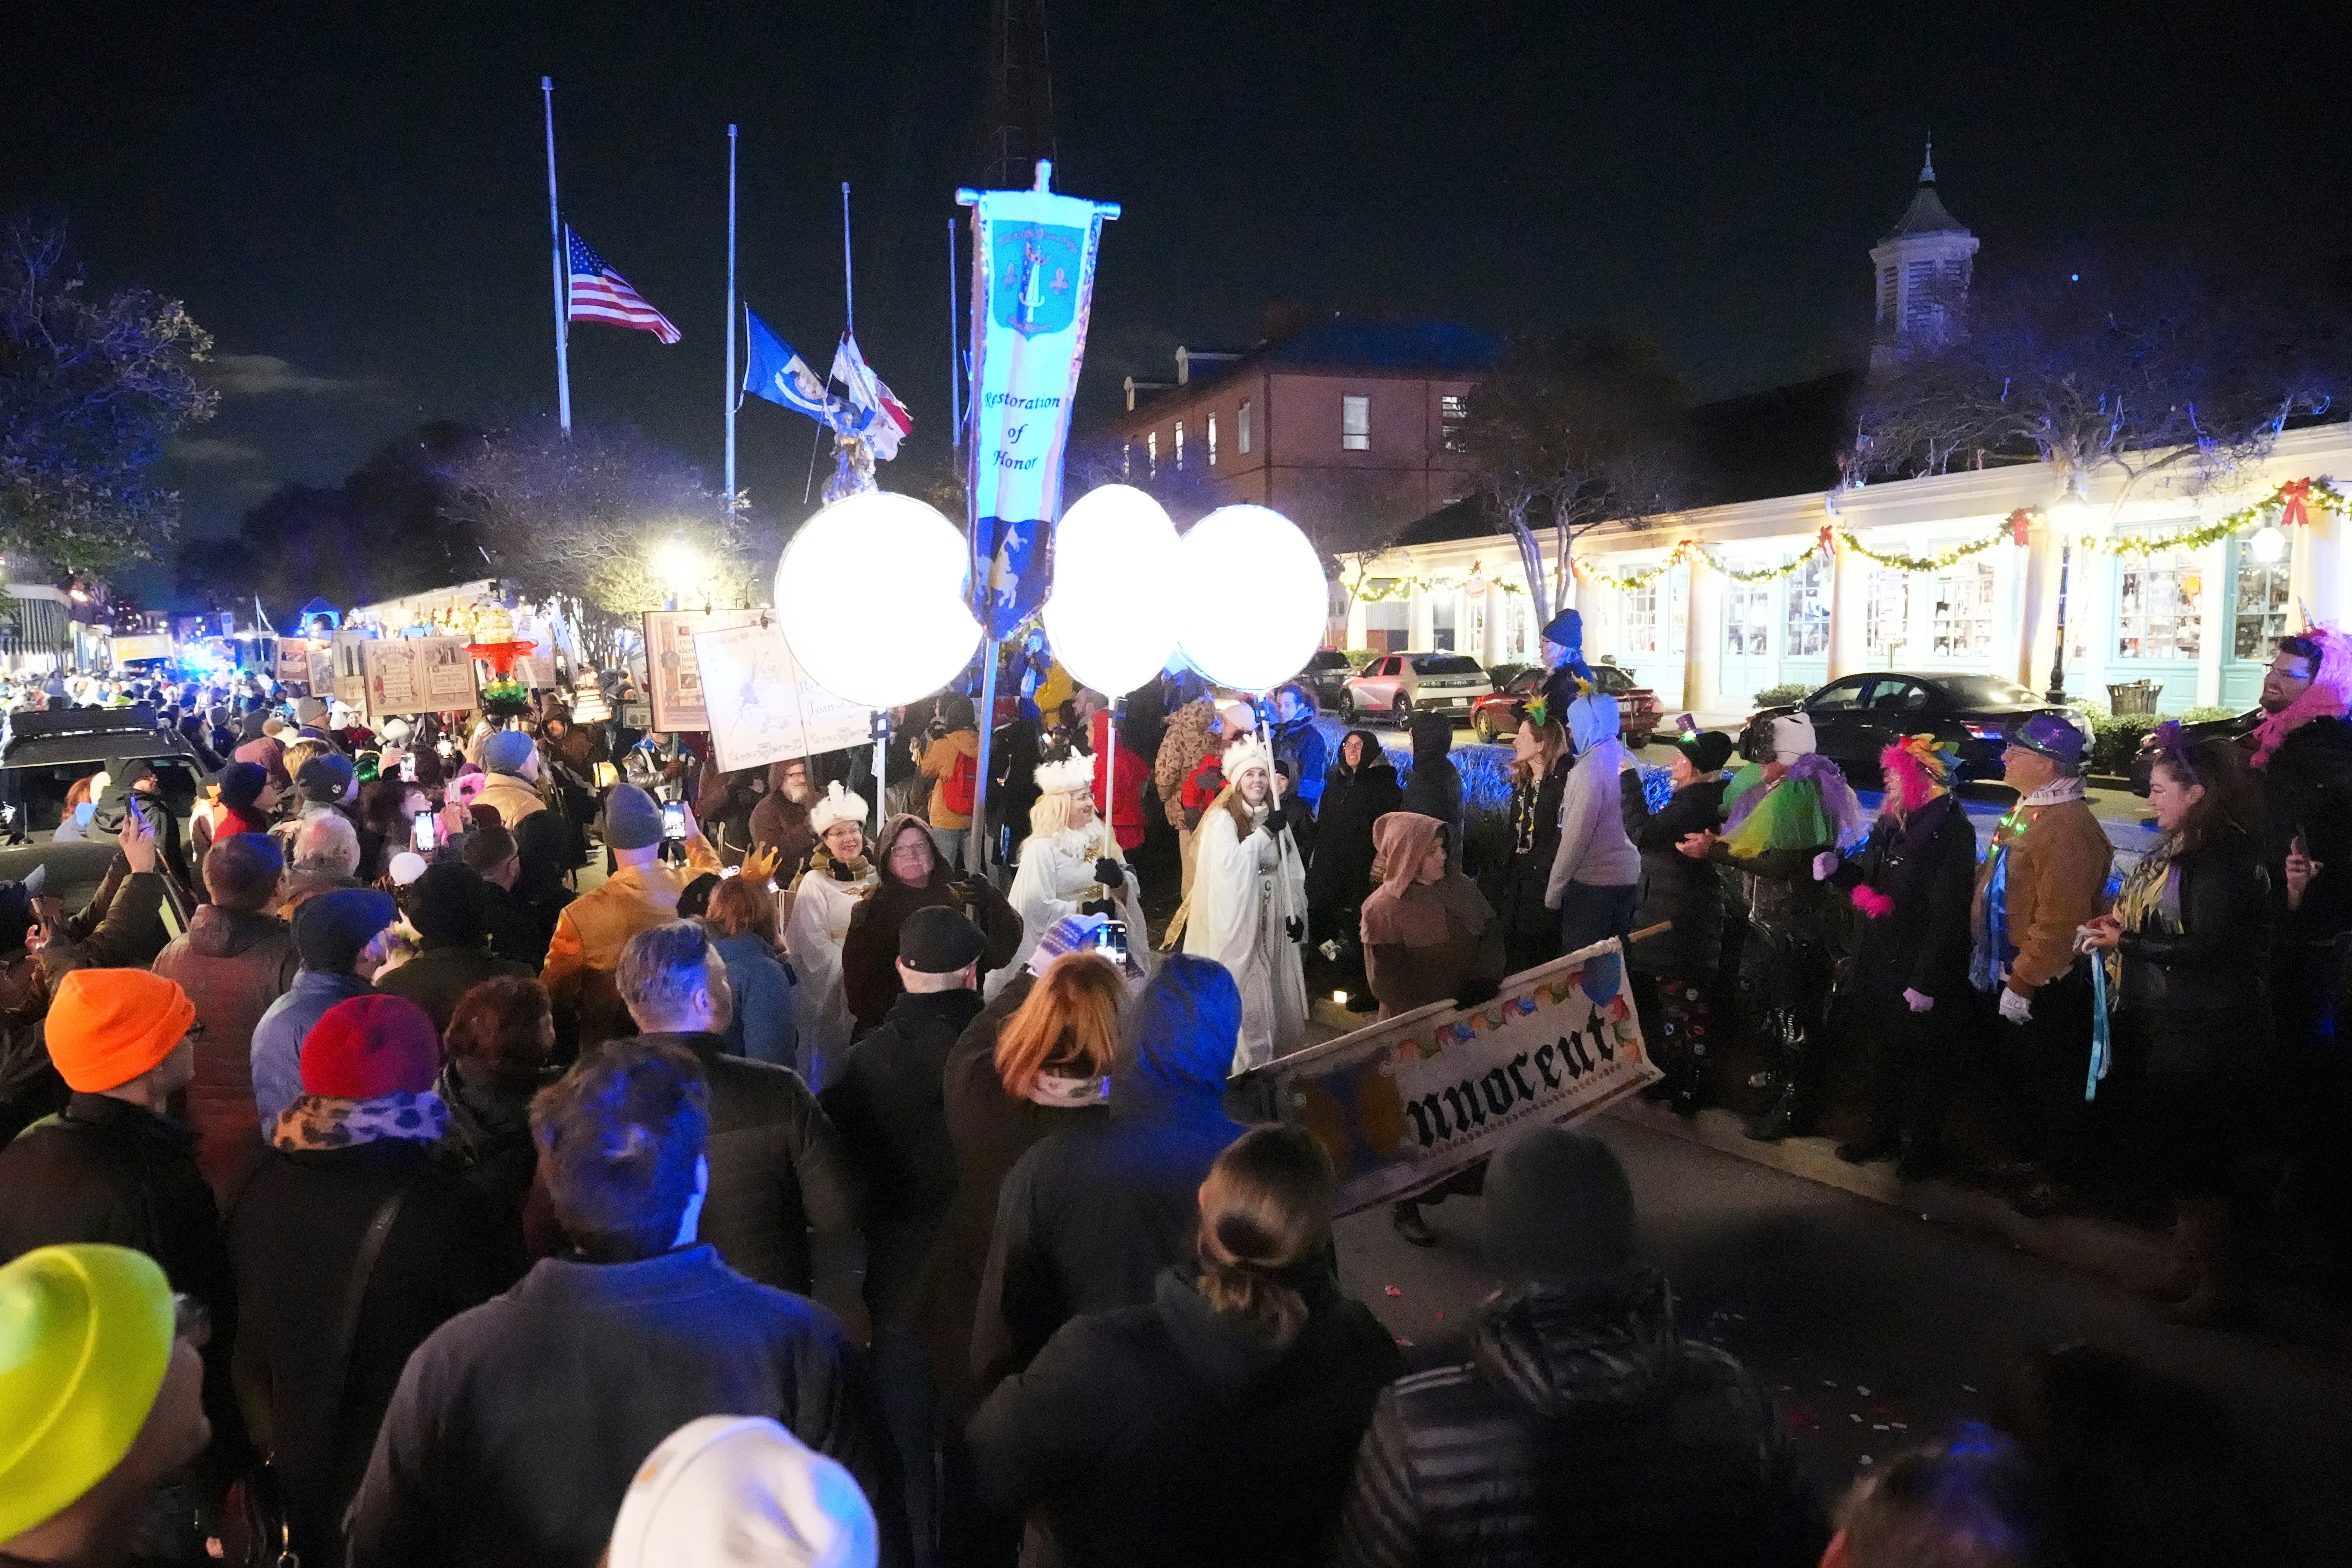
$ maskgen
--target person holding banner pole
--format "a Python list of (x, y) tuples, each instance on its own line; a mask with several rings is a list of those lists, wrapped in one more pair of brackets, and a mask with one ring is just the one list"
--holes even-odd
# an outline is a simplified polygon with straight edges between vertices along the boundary
[[(1507, 968), (1501, 921), (1474, 883), (1448, 863), (1452, 825), (1408, 810), (1384, 814), (1373, 824), (1377, 865), (1384, 878), (1363, 903), (1360, 920), (1362, 949), (1370, 984), (1383, 1019), (1440, 1002), (1467, 1007), (1494, 998)], [(1454, 1194), (1476, 1195), (1483, 1186), (1483, 1162), (1392, 1207), (1391, 1223), (1402, 1237), (1416, 1247), (1434, 1247), (1438, 1240), (1421, 1215), (1421, 1205)]]

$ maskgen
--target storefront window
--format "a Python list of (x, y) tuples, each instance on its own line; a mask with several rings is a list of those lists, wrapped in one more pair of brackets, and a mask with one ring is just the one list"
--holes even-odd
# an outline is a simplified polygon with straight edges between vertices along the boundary
[(1829, 574), (1828, 563), (1817, 553), (1789, 577), (1786, 653), (1790, 657), (1809, 657), (1827, 653), (1830, 635)]
[(1728, 584), (1726, 594), (1727, 654), (1736, 657), (1764, 657), (1769, 651), (1769, 626), (1771, 611), (1771, 591), (1769, 583), (1734, 583)]
[(1909, 595), (1909, 574), (1898, 570), (1884, 569), (1871, 574), (1868, 588), (1868, 612), (1865, 623), (1865, 647), (1870, 653), (1891, 655), (1908, 642)]
[(2158, 660), (2193, 660), (2199, 658), (2201, 645), (2201, 569), (2190, 552), (2171, 550), (2124, 562), (2119, 574), (2117, 658)]
[(1623, 591), (1623, 648), (1633, 654), (1654, 654), (1658, 647), (1659, 580), (1654, 579), (1641, 586)]
[(1963, 563), (1952, 571), (1937, 574), (1931, 638), (1932, 654), (1939, 658), (1988, 655), (1991, 651), (1994, 595), (1994, 568), (1987, 563)]
[(2266, 662), (2273, 657), (2275, 641), (2286, 633), (2286, 615), (2289, 597), (2289, 567), (2285, 561), (2264, 565), (2241, 554), (2237, 570), (2231, 656), (2239, 659)]
[(1433, 595), (1431, 648), (1441, 651), (1455, 650), (1459, 616), (1458, 595), (1452, 590)]
[(1395, 594), (1395, 579), (1375, 579), (1366, 587), (1393, 595), (1367, 605), (1364, 611), (1365, 646), (1378, 652), (1400, 651), (1408, 647), (1409, 627), (1408, 602), (1403, 595)]

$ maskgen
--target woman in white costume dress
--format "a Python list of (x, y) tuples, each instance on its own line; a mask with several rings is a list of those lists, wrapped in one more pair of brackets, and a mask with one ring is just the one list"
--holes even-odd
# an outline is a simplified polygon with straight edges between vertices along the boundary
[(866, 846), (866, 803), (835, 782), (810, 811), (810, 825), (818, 840), (804, 867), (790, 884), (783, 943), (799, 983), (793, 993), (802, 1070), (812, 1089), (823, 1089), (824, 1074), (848, 1045), (853, 1026), (845, 1000), (841, 952), (856, 906), (877, 884), (878, 877)]
[(1139, 900), (1139, 884), (1109, 828), (1097, 813), (1092, 795), (1097, 759), (1079, 752), (1040, 766), (1033, 775), (1041, 793), (1030, 812), (1032, 832), (1021, 847), (1018, 869), (1007, 899), (1023, 921), (1021, 944), (1012, 962), (991, 974), (983, 990), (992, 1000), (1022, 971), (1043, 933), (1066, 916), (1097, 912), (1126, 923), (1130, 955), (1145, 962), (1150, 943)]
[(1184, 952), (1219, 961), (1233, 973), (1241, 993), (1244, 1016), (1232, 1070), (1238, 1074), (1297, 1047), (1302, 1039), (1307, 1013), (1301, 950), (1307, 911), (1304, 865), (1285, 809), (1288, 804), (1269, 752), (1255, 735), (1246, 734), (1228, 746), (1223, 758), (1225, 787), (1203, 816), (1196, 831), (1196, 868), (1181, 940)]

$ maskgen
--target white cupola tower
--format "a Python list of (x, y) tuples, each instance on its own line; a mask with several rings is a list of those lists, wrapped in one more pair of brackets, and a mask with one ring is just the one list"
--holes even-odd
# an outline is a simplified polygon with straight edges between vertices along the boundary
[(1937, 195), (1930, 141), (1914, 196), (1901, 218), (1871, 251), (1876, 284), (1875, 321), (1883, 354), (1903, 342), (1932, 344), (1958, 331), (1961, 308), (1965, 305), (1978, 239), (1946, 210)]

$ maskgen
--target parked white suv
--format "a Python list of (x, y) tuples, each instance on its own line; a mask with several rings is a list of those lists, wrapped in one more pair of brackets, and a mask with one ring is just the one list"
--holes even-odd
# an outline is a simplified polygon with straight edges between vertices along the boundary
[(1351, 721), (1384, 718), (1402, 728), (1418, 713), (1444, 712), (1457, 717), (1458, 723), (1468, 724), (1472, 704), (1493, 692), (1492, 681), (1475, 659), (1465, 655), (1442, 652), (1407, 652), (1379, 656), (1346, 682), (1340, 699), (1341, 716)]

